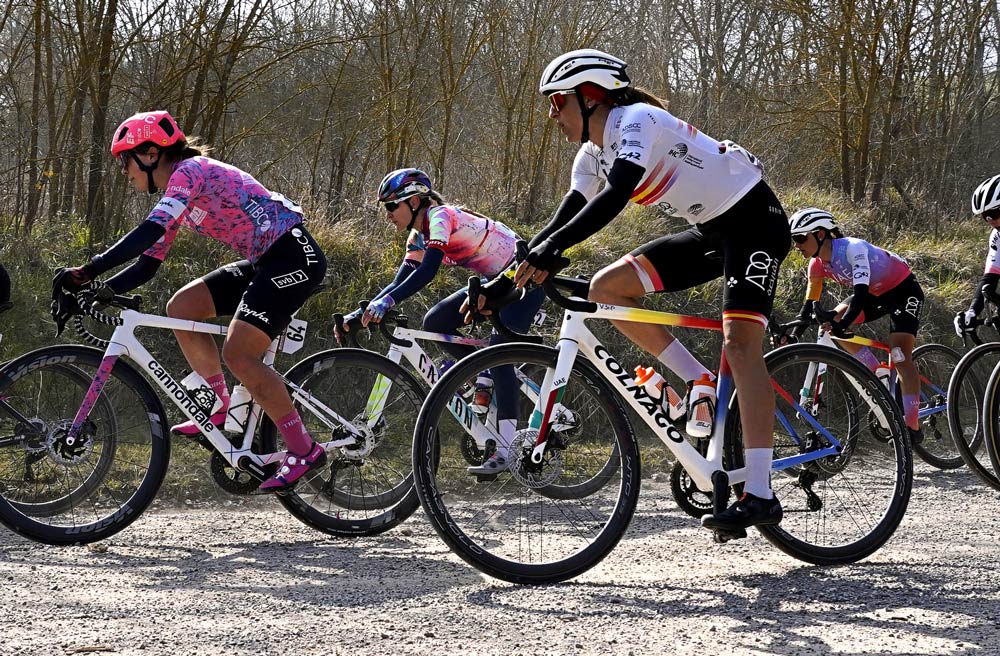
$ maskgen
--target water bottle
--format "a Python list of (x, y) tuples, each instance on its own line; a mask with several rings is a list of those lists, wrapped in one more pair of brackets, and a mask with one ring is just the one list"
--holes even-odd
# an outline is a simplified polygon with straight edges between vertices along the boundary
[(225, 423), (225, 430), (229, 432), (238, 433), (242, 433), (246, 426), (246, 421), (253, 401), (249, 391), (243, 384), (238, 384), (233, 389), (230, 398), (230, 404)]
[(187, 390), (188, 394), (202, 411), (211, 416), (220, 410), (222, 406), (222, 402), (206, 380), (201, 375), (193, 371), (181, 381), (181, 385)]
[(874, 371), (876, 376), (888, 390), (890, 384), (890, 369), (888, 363), (881, 361)]
[(669, 420), (675, 421), (683, 417), (685, 410), (684, 400), (660, 374), (651, 367), (636, 366), (635, 371), (635, 381), (637, 385), (642, 385), (648, 395), (658, 401), (662, 409), (667, 415)]
[(689, 411), (686, 432), (693, 437), (709, 437), (712, 432), (716, 402), (716, 387), (715, 382), (711, 380), (709, 374), (703, 374), (698, 380), (694, 382), (689, 394)]

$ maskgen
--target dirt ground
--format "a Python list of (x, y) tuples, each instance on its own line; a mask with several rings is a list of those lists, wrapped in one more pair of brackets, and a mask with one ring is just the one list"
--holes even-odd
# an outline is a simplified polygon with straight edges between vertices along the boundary
[(645, 480), (637, 514), (625, 539), (602, 564), (571, 582), (545, 587), (521, 587), (486, 578), (448, 552), (419, 511), (406, 524), (380, 537), (338, 541), (303, 526), (273, 503), (151, 511), (113, 539), (87, 547), (56, 548), (34, 544), (0, 528), (0, 620), (5, 631), (0, 654), (336, 654), (351, 655), (476, 653), (481, 654), (1000, 654), (999, 494), (982, 487), (967, 471), (940, 472), (918, 465), (913, 497), (903, 524), (888, 545), (860, 564), (835, 568), (812, 567), (782, 554), (757, 535), (721, 546), (673, 504), (665, 484)]

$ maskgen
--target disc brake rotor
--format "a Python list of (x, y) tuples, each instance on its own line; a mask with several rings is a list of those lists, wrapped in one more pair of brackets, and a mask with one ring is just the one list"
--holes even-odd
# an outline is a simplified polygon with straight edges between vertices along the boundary
[(537, 464), (531, 462), (530, 457), (538, 436), (537, 429), (528, 428), (518, 431), (511, 442), (509, 472), (512, 477), (523, 486), (534, 489), (544, 487), (553, 483), (563, 471), (563, 460), (561, 451), (555, 449), (544, 452), (542, 462)]

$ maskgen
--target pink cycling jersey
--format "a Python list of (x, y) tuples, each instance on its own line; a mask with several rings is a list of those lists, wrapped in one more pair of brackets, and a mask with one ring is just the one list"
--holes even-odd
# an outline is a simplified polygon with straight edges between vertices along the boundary
[(444, 252), (444, 265), (461, 266), (488, 277), (494, 276), (502, 271), (514, 258), (518, 236), (506, 225), (466, 209), (455, 206), (441, 205), (429, 208), (423, 231), (412, 230), (407, 242), (406, 260), (421, 262), (426, 248), (438, 248)]
[(250, 175), (233, 166), (207, 157), (198, 156), (183, 160), (176, 165), (163, 196), (146, 219), (165, 227), (166, 234), (144, 253), (161, 261), (165, 258), (182, 223), (195, 232), (215, 239), (229, 246), (251, 262), (256, 262), (288, 229), (303, 222), (302, 208), (279, 194), (270, 192)]
[[(811, 281), (825, 277), (850, 286), (861, 284), (868, 285), (871, 295), (878, 296), (892, 289), (909, 277), (911, 270), (905, 260), (893, 253), (856, 238), (837, 238), (832, 241), (832, 253), (830, 263), (825, 263), (819, 258), (812, 258), (809, 263), (808, 275)], [(815, 298), (819, 297), (817, 292)]]

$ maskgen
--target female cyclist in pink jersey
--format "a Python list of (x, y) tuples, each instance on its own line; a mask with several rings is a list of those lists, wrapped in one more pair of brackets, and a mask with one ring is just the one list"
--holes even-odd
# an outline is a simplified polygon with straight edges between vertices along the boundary
[[(230, 370), (244, 384), (278, 427), (287, 446), (287, 455), (275, 475), (260, 486), (265, 491), (284, 489), (327, 459), (324, 450), (309, 436), (279, 376), (260, 360), (274, 338), (283, 332), (294, 314), (323, 279), (327, 267), (324, 253), (303, 225), (302, 208), (277, 193), (270, 192), (248, 174), (228, 164), (206, 157), (195, 141), (189, 141), (167, 111), (139, 113), (125, 120), (113, 134), (111, 151), (134, 189), (151, 194), (164, 193), (146, 220), (110, 248), (82, 266), (59, 271), (54, 286), (75, 290), (107, 271), (132, 260), (136, 261), (106, 282), (118, 294), (136, 288), (152, 278), (169, 251), (181, 225), (227, 244), (245, 259), (227, 265), (182, 287), (167, 303), (168, 317), (193, 320), (233, 315), (221, 354)], [(207, 382), (223, 405), (210, 419), (217, 425), (224, 424), (229, 400), (218, 349), (210, 335), (175, 330), (176, 338), (190, 366)], [(194, 437), (200, 431), (191, 421), (172, 428), (173, 432)]]
[[(746, 493), (723, 513), (703, 517), (703, 526), (736, 534), (751, 525), (780, 523), (782, 510), (770, 487), (774, 413), (774, 401), (763, 357), (762, 338), (772, 306), (779, 267), (789, 249), (788, 225), (782, 206), (762, 177), (762, 167), (755, 157), (735, 143), (713, 139), (666, 111), (661, 100), (633, 86), (623, 60), (600, 51), (588, 49), (569, 52), (554, 59), (543, 72), (538, 90), (550, 100), (549, 115), (570, 142), (582, 143), (573, 165), (570, 189), (547, 226), (530, 241), (531, 253), (517, 270), (516, 283), (541, 282), (551, 273), (563, 251), (597, 233), (631, 202), (656, 206), (669, 215), (685, 219), (692, 227), (678, 234), (667, 235), (642, 246), (596, 274), (590, 286), (590, 301), (639, 308), (646, 293), (679, 291), (725, 275), (723, 317), (725, 354), (739, 395), (747, 468)], [(665, 328), (651, 324), (613, 322), (618, 329), (687, 382), (711, 374)]]
[[(377, 200), (385, 209), (387, 218), (398, 230), (408, 232), (406, 253), (395, 277), (367, 306), (346, 316), (347, 322), (360, 317), (362, 325), (381, 321), (386, 311), (423, 289), (436, 276), (441, 264), (464, 267), (486, 278), (493, 278), (511, 265), (515, 258), (518, 235), (507, 226), (463, 207), (445, 204), (444, 199), (434, 190), (427, 174), (416, 168), (404, 168), (388, 173), (380, 185)], [(501, 367), (494, 371), (484, 372), (477, 381), (477, 393), (472, 408), (478, 412), (487, 412), (491, 399), (488, 390), (495, 389), (500, 440), (495, 451), (481, 465), (468, 468), (473, 474), (493, 474), (509, 469), (508, 450), (516, 429), (517, 403), (517, 384), (513, 367)], [(464, 322), (463, 304), (468, 294), (466, 286), (438, 302), (424, 317), (423, 329), (433, 332), (456, 334)], [(544, 298), (543, 290), (536, 288), (500, 311), (500, 317), (509, 328), (522, 333), (527, 331)], [(458, 360), (471, 352), (471, 347), (447, 342), (441, 346)], [(493, 344), (503, 340), (494, 332), (490, 339)]]
[[(813, 315), (815, 302), (821, 298), (824, 277), (852, 287), (853, 294), (834, 308), (832, 320), (820, 319), (833, 335), (844, 335), (852, 325), (870, 322), (887, 315), (890, 321), (890, 354), (899, 375), (905, 420), (912, 443), (920, 443), (922, 436), (919, 420), (919, 376), (912, 354), (919, 326), (924, 294), (908, 264), (899, 256), (859, 239), (843, 237), (832, 214), (824, 210), (811, 207), (797, 211), (789, 220), (794, 247), (809, 260), (806, 298), (799, 315), (803, 319)], [(879, 359), (866, 347), (842, 344), (873, 371), (879, 366)]]

